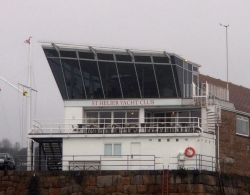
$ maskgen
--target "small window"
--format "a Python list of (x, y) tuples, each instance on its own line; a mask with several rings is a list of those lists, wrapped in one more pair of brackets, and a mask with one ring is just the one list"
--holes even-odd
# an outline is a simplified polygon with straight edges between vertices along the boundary
[(104, 155), (109, 155), (107, 156), (116, 155), (121, 155), (121, 144), (119, 143), (106, 143), (108, 144), (104, 144)]
[(244, 135), (245, 136), (249, 136), (249, 120), (248, 118), (243, 116), (237, 115), (236, 120), (236, 134)]
[(167, 142), (170, 142), (170, 139), (167, 139)]
[(161, 139), (158, 139), (158, 142), (161, 142)]

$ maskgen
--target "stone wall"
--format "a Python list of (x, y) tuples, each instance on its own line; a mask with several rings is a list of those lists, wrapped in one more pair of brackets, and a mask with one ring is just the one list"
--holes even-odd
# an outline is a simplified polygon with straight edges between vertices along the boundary
[(222, 172), (228, 173), (232, 173), (236, 174), (249, 176), (250, 174), (250, 138), (244, 136), (236, 135), (236, 113), (235, 113), (228, 111), (222, 110), (221, 117), (221, 121), (222, 121), (220, 129), (220, 146), (219, 144), (220, 150), (220, 165)]
[[(142, 194), (147, 195), (162, 195), (162, 171), (87, 171), (81, 172), (77, 171), (73, 172), (36, 172), (0, 171), (0, 195), (83, 195), (127, 195), (131, 194), (136, 195)], [(175, 171), (170, 171), (168, 179), (168, 195), (187, 195), (191, 194), (196, 195), (220, 195), (223, 189), (226, 195), (245, 195), (249, 194), (250, 184), (249, 178), (232, 175), (222, 175), (222, 180), (220, 180), (217, 173), (192, 171), (182, 170)], [(223, 187), (219, 184), (222, 183)]]

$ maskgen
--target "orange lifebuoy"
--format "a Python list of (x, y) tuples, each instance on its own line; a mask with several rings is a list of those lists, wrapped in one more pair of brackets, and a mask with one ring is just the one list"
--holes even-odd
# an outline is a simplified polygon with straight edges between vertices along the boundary
[(187, 147), (185, 150), (184, 154), (188, 157), (190, 158), (194, 156), (195, 155), (195, 151), (194, 148), (190, 147)]

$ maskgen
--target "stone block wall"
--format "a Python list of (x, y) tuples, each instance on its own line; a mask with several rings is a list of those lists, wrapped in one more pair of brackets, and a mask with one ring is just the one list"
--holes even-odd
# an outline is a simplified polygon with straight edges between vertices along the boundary
[(222, 121), (220, 129), (220, 141), (219, 147), (220, 149), (220, 165), (222, 172), (249, 176), (250, 174), (250, 137), (236, 135), (236, 113), (235, 113), (228, 111), (222, 110), (221, 117), (221, 121)]
[[(55, 172), (36, 172), (0, 171), (0, 195), (81, 195), (138, 195), (142, 194), (147, 195), (162, 195), (162, 171), (95, 171)], [(221, 190), (224, 190), (225, 194), (229, 195), (244, 195), (249, 194), (250, 188), (250, 181), (248, 177), (244, 177), (232, 175), (222, 175), (222, 180), (219, 180), (218, 173), (208, 172), (203, 172), (182, 170), (182, 172), (174, 171), (169, 171), (168, 184), (168, 195), (187, 195), (191, 194), (196, 195), (221, 195)]]

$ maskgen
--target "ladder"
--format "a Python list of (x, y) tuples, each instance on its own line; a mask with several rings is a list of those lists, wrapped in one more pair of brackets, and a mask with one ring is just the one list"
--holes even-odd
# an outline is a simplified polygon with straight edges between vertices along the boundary
[(164, 170), (163, 168), (162, 173), (162, 195), (168, 195), (168, 186), (169, 180), (168, 182), (169, 178), (169, 170)]

